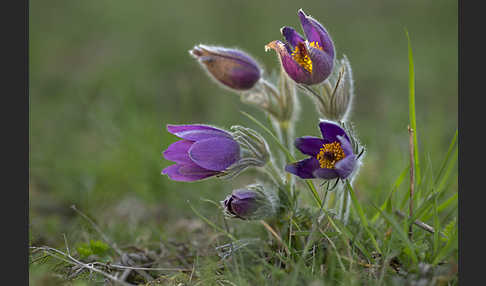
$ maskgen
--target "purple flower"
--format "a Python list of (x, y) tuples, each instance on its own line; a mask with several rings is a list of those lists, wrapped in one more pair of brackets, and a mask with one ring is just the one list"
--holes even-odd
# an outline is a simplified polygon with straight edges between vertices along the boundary
[(265, 192), (263, 186), (259, 184), (253, 184), (241, 189), (234, 190), (231, 195), (227, 196), (225, 200), (221, 202), (226, 214), (232, 217), (248, 220), (260, 219), (274, 215), (276, 210), (276, 197), (267, 192)]
[(335, 56), (334, 45), (326, 29), (315, 19), (307, 15), (300, 9), (298, 12), (303, 30), (307, 39), (306, 40), (297, 32), (293, 28), (285, 26), (281, 29), (281, 33), (285, 37), (287, 44), (278, 40), (270, 43), (265, 47), (274, 49), (279, 55), (283, 67), (286, 72), (295, 82), (308, 85), (313, 85), (323, 82), (330, 74), (333, 68), (334, 60)]
[(245, 53), (239, 50), (220, 47), (201, 45), (197, 45), (190, 52), (209, 73), (215, 79), (222, 84), (232, 89), (239, 90), (250, 90), (261, 77), (261, 69), (255, 60)]
[(355, 170), (357, 163), (357, 158), (354, 152), (348, 136), (343, 128), (334, 122), (328, 121), (321, 121), (319, 125), (323, 138), (307, 136), (298, 138), (295, 141), (296, 148), (303, 153), (312, 157), (287, 165), (285, 168), (286, 171), (305, 179), (319, 178), (326, 179), (331, 179), (338, 178), (345, 179)]
[(240, 146), (229, 133), (223, 130), (205, 125), (196, 124), (192, 125), (167, 125), (167, 130), (171, 133), (183, 139), (172, 144), (163, 153), (164, 158), (177, 163), (164, 169), (161, 173), (168, 175), (170, 179), (177, 181), (183, 181), (187, 182), (200, 180), (223, 173), (229, 167), (240, 159)]

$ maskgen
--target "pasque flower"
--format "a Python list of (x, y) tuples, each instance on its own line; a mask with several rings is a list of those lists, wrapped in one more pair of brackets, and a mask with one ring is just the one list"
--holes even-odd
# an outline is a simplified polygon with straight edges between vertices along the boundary
[(354, 171), (357, 165), (357, 157), (354, 153), (350, 139), (343, 128), (339, 125), (330, 121), (321, 121), (319, 125), (323, 138), (308, 136), (300, 137), (295, 140), (295, 146), (301, 152), (312, 157), (287, 165), (285, 168), (286, 171), (305, 179), (317, 178), (328, 179), (340, 178), (345, 179)]
[(221, 202), (225, 212), (228, 216), (243, 219), (251, 220), (260, 219), (274, 215), (276, 210), (276, 197), (270, 193), (265, 191), (263, 186), (259, 184), (253, 184), (241, 189), (234, 190), (231, 195), (228, 195), (225, 200)]
[(257, 62), (247, 54), (239, 50), (220, 47), (201, 45), (196, 45), (190, 52), (215, 80), (225, 86), (235, 90), (246, 90), (251, 89), (260, 78), (262, 72)]
[(164, 158), (177, 163), (164, 169), (161, 173), (168, 175), (172, 180), (179, 181), (196, 181), (220, 174), (223, 174), (225, 170), (240, 159), (240, 146), (233, 138), (231, 134), (223, 130), (205, 125), (196, 124), (192, 125), (167, 125), (167, 130), (171, 133), (183, 139), (172, 144), (163, 153)]
[(325, 28), (315, 19), (307, 15), (300, 9), (298, 12), (302, 27), (307, 40), (292, 28), (286, 26), (281, 29), (281, 33), (285, 37), (287, 44), (278, 40), (270, 42), (265, 49), (274, 49), (278, 54), (283, 67), (286, 72), (295, 82), (308, 85), (313, 85), (323, 82), (330, 74), (333, 68), (335, 54), (333, 42)]

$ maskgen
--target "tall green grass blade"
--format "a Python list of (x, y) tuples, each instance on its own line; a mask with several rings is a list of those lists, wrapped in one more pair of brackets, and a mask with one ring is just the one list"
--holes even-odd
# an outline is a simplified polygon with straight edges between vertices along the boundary
[(415, 78), (414, 67), (413, 54), (409, 34), (407, 30), (405, 30), (408, 43), (408, 49), (409, 71), (409, 114), (410, 126), (413, 130), (414, 154), (414, 165), (416, 177), (416, 185), (419, 186), (421, 181), (420, 170), (419, 155), (417, 133), (416, 117), (415, 102)]
[(439, 237), (441, 226), (440, 228), (440, 223), (438, 211), (437, 197), (435, 197), (434, 200), (433, 208), (434, 226), (435, 231), (433, 237), (433, 252), (434, 254), (438, 252), (440, 240), (440, 235)]
[(346, 180), (346, 182), (347, 188), (350, 193), (352, 201), (352, 203), (355, 209), (359, 216), (364, 228), (371, 240), (377, 252), (382, 253), (378, 244), (374, 236), (370, 230), (369, 228), (369, 224), (365, 214), (354, 193), (354, 191), (348, 180)]

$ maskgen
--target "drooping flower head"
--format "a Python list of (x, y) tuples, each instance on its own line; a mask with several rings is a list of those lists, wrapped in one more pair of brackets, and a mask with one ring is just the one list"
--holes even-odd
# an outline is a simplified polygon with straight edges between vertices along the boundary
[(167, 125), (167, 130), (171, 133), (183, 139), (172, 144), (163, 153), (164, 158), (177, 163), (164, 169), (161, 173), (168, 175), (171, 180), (188, 182), (200, 180), (223, 173), (229, 167), (240, 159), (240, 146), (228, 132), (217, 128), (205, 125), (196, 124), (192, 125)]
[(296, 138), (295, 145), (298, 150), (303, 153), (310, 156), (309, 158), (287, 165), (285, 170), (304, 179), (320, 178), (329, 180), (336, 178), (344, 179), (351, 175), (357, 166), (357, 157), (354, 153), (352, 145), (349, 136), (341, 126), (331, 121), (321, 121), (319, 125), (323, 138), (307, 136)]
[(273, 215), (276, 213), (277, 201), (277, 197), (271, 193), (264, 190), (263, 184), (253, 184), (247, 186), (244, 188), (234, 190), (231, 195), (228, 195), (221, 203), (227, 216), (250, 220), (262, 219)]
[(235, 90), (246, 90), (251, 89), (260, 78), (262, 72), (257, 62), (247, 54), (239, 50), (220, 47), (201, 45), (196, 45), (190, 52), (213, 78), (225, 86)]
[(283, 67), (286, 72), (295, 82), (308, 85), (313, 85), (323, 82), (330, 74), (332, 70), (335, 56), (334, 45), (326, 29), (315, 19), (307, 15), (300, 9), (298, 13), (304, 33), (307, 39), (305, 39), (297, 32), (293, 28), (285, 26), (281, 30), (282, 35), (286, 38), (286, 43), (276, 40), (267, 44), (266, 49), (272, 49), (277, 52), (281, 61)]

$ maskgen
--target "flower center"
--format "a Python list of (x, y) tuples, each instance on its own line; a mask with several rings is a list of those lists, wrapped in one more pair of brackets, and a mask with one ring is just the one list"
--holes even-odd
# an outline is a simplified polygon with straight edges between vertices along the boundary
[(333, 169), (336, 163), (342, 159), (346, 156), (339, 142), (332, 142), (334, 143), (325, 144), (324, 143), (322, 148), (320, 148), (320, 152), (316, 156), (319, 161), (320, 167), (322, 168)]
[[(312, 73), (312, 62), (310, 58), (304, 42), (300, 42), (296, 45), (294, 50), (291, 55), (296, 62), (302, 67), (310, 73)], [(311, 42), (308, 46), (322, 50), (324, 50), (320, 47), (318, 42)]]

